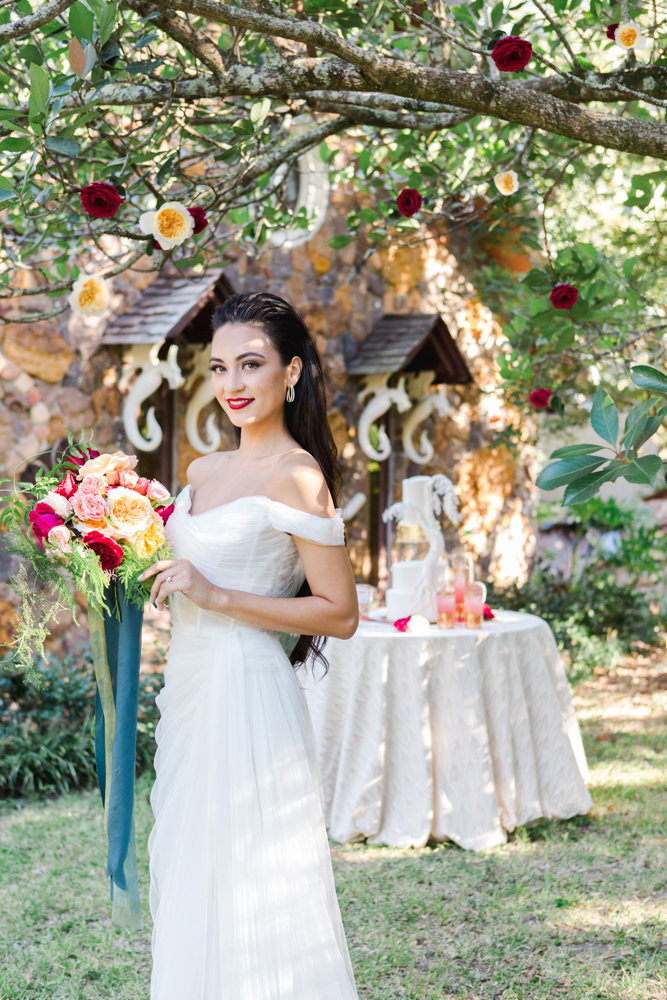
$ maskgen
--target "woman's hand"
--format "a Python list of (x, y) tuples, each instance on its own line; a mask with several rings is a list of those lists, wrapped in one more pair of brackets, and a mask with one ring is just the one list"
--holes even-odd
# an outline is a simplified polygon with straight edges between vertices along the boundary
[(159, 609), (163, 609), (167, 597), (173, 592), (181, 592), (202, 609), (212, 608), (215, 603), (216, 611), (220, 603), (220, 589), (211, 583), (186, 559), (176, 559), (172, 560), (160, 560), (143, 572), (139, 578), (142, 582), (148, 580), (151, 576), (155, 577), (151, 589), (150, 602), (156, 604)]

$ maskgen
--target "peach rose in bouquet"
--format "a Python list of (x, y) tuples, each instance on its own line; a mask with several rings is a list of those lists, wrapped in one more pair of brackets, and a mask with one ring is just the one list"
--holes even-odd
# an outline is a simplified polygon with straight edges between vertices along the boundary
[(91, 459), (83, 464), (78, 471), (78, 478), (81, 479), (86, 475), (91, 474), (95, 474), (99, 476), (105, 476), (109, 473), (123, 469), (133, 469), (137, 464), (138, 460), (136, 456), (130, 456), (126, 455), (122, 452), (117, 452), (113, 454), (103, 453)]
[(154, 513), (152, 522), (145, 531), (140, 533), (134, 537), (131, 543), (136, 554), (141, 558), (147, 558), (153, 555), (164, 541), (165, 534), (164, 529), (164, 525), (161, 517)]
[(107, 497), (109, 508), (109, 518), (112, 525), (127, 537), (131, 537), (138, 533), (147, 530), (153, 518), (153, 509), (149, 499), (134, 490), (119, 486), (109, 490)]

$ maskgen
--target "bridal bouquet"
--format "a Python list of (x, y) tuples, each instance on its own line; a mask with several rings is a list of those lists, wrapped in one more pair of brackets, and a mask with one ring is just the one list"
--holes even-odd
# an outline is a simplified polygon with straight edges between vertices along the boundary
[(70, 608), (76, 621), (75, 590), (104, 611), (119, 614), (116, 580), (122, 583), (126, 600), (143, 607), (151, 590), (137, 578), (158, 556), (165, 539), (164, 526), (174, 508), (167, 488), (159, 482), (141, 477), (134, 471), (138, 458), (119, 452), (104, 455), (70, 438), (68, 449), (57, 457), (53, 470), (40, 469), (34, 484), (19, 483), (0, 518), (3, 528), (10, 529), (9, 543), (4, 547), (24, 560), (15, 583), (23, 600), (14, 643), (16, 667), (33, 674), (33, 648), (43, 657), (48, 622), (64, 607)]

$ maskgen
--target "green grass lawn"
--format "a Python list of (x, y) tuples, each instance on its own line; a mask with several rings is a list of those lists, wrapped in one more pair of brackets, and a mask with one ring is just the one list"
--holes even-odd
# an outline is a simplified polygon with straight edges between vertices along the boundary
[[(635, 660), (612, 678), (600, 677), (578, 688), (576, 700), (591, 766), (594, 807), (589, 815), (565, 822), (546, 822), (515, 832), (507, 846), (472, 855), (448, 844), (415, 851), (353, 845), (332, 847), (339, 895), (361, 997), (367, 1000), (398, 998), (584, 998), (639, 998), (667, 1000), (667, 789), (665, 713), (667, 696), (667, 664)], [(0, 811), (0, 1000), (79, 1000), (103, 998), (149, 1000), (150, 928), (146, 842), (151, 822), (147, 779), (138, 788), (137, 824), (146, 929), (141, 933), (119, 932), (110, 925), (101, 804), (94, 793), (72, 795), (44, 804), (3, 804)]]

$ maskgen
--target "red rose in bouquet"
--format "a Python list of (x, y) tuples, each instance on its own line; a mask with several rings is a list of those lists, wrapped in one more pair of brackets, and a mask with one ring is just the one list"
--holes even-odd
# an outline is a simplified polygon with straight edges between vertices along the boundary
[(49, 531), (54, 527), (64, 523), (62, 518), (58, 516), (48, 504), (41, 502), (36, 505), (34, 510), (29, 513), (28, 519), (34, 533), (41, 546), (48, 535)]
[(550, 398), (552, 394), (551, 390), (544, 388), (539, 388), (532, 391), (529, 395), (529, 399), (533, 406), (539, 409), (546, 408), (549, 404)]
[(69, 500), (77, 491), (77, 485), (74, 477), (72, 473), (68, 472), (55, 489), (54, 492), (64, 497)]
[(576, 304), (579, 294), (577, 288), (567, 283), (561, 283), (554, 286), (549, 297), (552, 304), (556, 309), (570, 309)]
[(187, 209), (194, 221), (193, 236), (203, 231), (208, 225), (208, 221), (206, 218), (205, 210), (202, 208), (196, 207)]
[(155, 508), (155, 513), (159, 515), (163, 521), (165, 525), (173, 512), (175, 508), (173, 503), (165, 507), (159, 507)]
[(81, 205), (88, 214), (95, 218), (110, 218), (114, 216), (123, 202), (123, 199), (114, 186), (103, 182), (96, 182), (84, 187), (80, 193)]
[(106, 571), (116, 569), (122, 561), (124, 554), (122, 547), (114, 540), (98, 531), (94, 530), (84, 535), (82, 539), (85, 545), (92, 549), (99, 556), (101, 568)]
[(399, 212), (406, 217), (411, 217), (421, 210), (423, 202), (421, 194), (415, 189), (407, 188), (401, 191), (397, 199), (397, 207)]
[(491, 54), (492, 59), (499, 70), (505, 72), (517, 72), (523, 70), (531, 59), (532, 53), (532, 44), (518, 36), (508, 36), (498, 40), (495, 45)]

